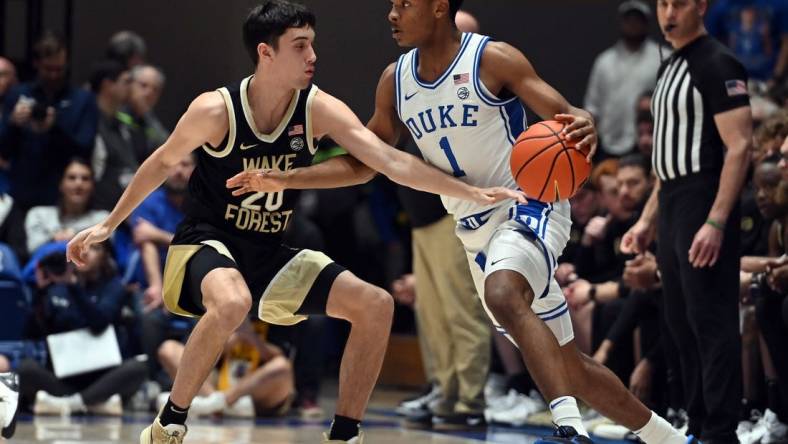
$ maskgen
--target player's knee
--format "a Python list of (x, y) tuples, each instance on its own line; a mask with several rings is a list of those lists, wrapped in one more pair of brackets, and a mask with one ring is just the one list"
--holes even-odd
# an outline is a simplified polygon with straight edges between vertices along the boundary
[(490, 311), (495, 315), (497, 319), (508, 318), (510, 313), (512, 312), (512, 302), (517, 296), (513, 289), (507, 286), (501, 286), (497, 285), (489, 288), (485, 288), (485, 294), (484, 296), (485, 302)]
[(293, 366), (287, 358), (283, 356), (278, 356), (274, 358), (267, 364), (272, 372), (273, 376), (284, 376), (290, 374), (293, 370)]
[(362, 303), (358, 304), (365, 314), (377, 321), (389, 321), (393, 318), (394, 304), (391, 294), (382, 289), (368, 284), (362, 294)]
[(210, 307), (206, 307), (209, 314), (214, 313), (220, 324), (222, 329), (231, 332), (237, 328), (247, 316), (251, 309), (252, 305), (252, 299), (248, 292), (240, 292), (228, 293), (221, 302)]

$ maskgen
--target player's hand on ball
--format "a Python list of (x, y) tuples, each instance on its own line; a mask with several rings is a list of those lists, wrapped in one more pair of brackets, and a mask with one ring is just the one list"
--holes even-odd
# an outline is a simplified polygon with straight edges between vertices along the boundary
[(287, 176), (285, 172), (278, 170), (272, 170), (259, 169), (255, 170), (250, 170), (239, 173), (227, 180), (226, 185), (228, 189), (237, 188), (231, 192), (233, 196), (239, 196), (247, 193), (256, 192), (278, 192), (286, 189), (287, 180)]
[(91, 245), (105, 241), (112, 233), (113, 230), (103, 224), (97, 224), (78, 233), (68, 244), (66, 254), (67, 261), (69, 261), (80, 267), (85, 266), (85, 255)]
[(556, 114), (553, 118), (557, 121), (566, 123), (567, 127), (563, 130), (563, 134), (567, 141), (571, 142), (576, 149), (586, 153), (586, 159), (590, 164), (597, 147), (597, 131), (594, 122), (588, 118), (571, 114)]
[(473, 200), (480, 204), (485, 205), (493, 204), (502, 201), (512, 199), (516, 200), (519, 203), (524, 204), (528, 202), (523, 192), (503, 187), (490, 187), (492, 188), (477, 189), (476, 194)]

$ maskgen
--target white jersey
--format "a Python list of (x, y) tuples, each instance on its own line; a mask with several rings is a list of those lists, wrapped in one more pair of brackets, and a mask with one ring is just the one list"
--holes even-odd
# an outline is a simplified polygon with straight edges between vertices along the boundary
[[(479, 66), (482, 52), (490, 37), (469, 33), (463, 33), (459, 52), (452, 64), (435, 82), (427, 83), (419, 79), (417, 73), (419, 52), (415, 48), (399, 58), (396, 69), (396, 104), (399, 117), (405, 123), (427, 162), (467, 183), (480, 187), (501, 186), (517, 190), (517, 185), (512, 177), (509, 162), (511, 149), (516, 139), (527, 126), (524, 107), (516, 96), (502, 101), (489, 92), (479, 79)], [(458, 219), (491, 208), (482, 206), (473, 202), (449, 197), (442, 197), (445, 208)]]
[[(399, 57), (396, 69), (396, 105), (399, 117), (406, 125), (427, 162), (469, 184), (480, 187), (501, 186), (518, 190), (510, 169), (510, 153), (515, 140), (527, 126), (524, 107), (517, 97), (502, 100), (494, 96), (480, 81), (479, 70), (481, 56), (490, 37), (464, 32), (458, 54), (447, 70), (434, 83), (426, 83), (417, 77), (419, 51), (415, 49)], [(483, 294), (485, 277), (498, 270), (511, 270), (523, 275), (533, 290), (535, 296), (531, 308), (549, 327), (562, 346), (573, 339), (571, 321), (563, 294), (553, 276), (557, 260), (568, 240), (571, 226), (570, 207), (567, 200), (552, 204), (531, 200), (526, 205), (509, 201), (485, 207), (469, 201), (441, 196), (444, 206), (458, 221), (456, 232), (464, 246), (478, 293), (486, 310)], [(504, 331), (489, 309), (488, 314), (499, 331)]]

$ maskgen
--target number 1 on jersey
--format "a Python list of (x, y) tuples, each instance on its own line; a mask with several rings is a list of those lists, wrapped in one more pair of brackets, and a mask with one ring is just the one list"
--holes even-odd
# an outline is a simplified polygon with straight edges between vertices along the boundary
[(444, 136), (440, 139), (439, 143), (440, 147), (444, 152), (448, 159), (453, 171), (453, 176), (458, 178), (466, 176), (466, 173), (461, 169), (453, 152), (452, 151), (448, 138)]

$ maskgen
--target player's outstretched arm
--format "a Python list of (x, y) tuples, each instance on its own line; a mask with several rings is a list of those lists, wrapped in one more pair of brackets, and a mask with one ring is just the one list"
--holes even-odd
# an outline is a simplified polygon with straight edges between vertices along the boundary
[(238, 196), (253, 192), (277, 192), (287, 189), (318, 189), (337, 188), (357, 185), (365, 183), (372, 179), (376, 172), (350, 155), (341, 155), (311, 166), (297, 168), (287, 171), (264, 169), (242, 171), (226, 181), (227, 188), (233, 189), (232, 194)]
[(519, 50), (504, 42), (490, 42), (485, 48), (481, 62), (481, 79), (489, 89), (495, 91), (506, 89), (516, 95), (543, 119), (553, 119), (567, 123), (567, 127), (564, 131), (568, 140), (575, 141), (575, 146), (589, 153), (587, 157), (590, 161), (596, 149), (597, 135), (592, 115), (587, 111), (573, 106), (555, 89), (539, 77), (531, 63)]
[(69, 243), (67, 249), (67, 259), (79, 266), (84, 264), (83, 256), (91, 244), (105, 241), (117, 227), (149, 194), (160, 186), (166, 179), (169, 169), (176, 165), (182, 158), (208, 141), (218, 145), (224, 136), (229, 125), (224, 100), (218, 92), (209, 92), (201, 95), (193, 101), (166, 142), (149, 156), (140, 167), (110, 214), (103, 222), (80, 232)]
[(355, 157), (368, 166), (384, 174), (395, 182), (415, 189), (477, 202), (481, 204), (490, 204), (507, 199), (526, 200), (521, 193), (501, 187), (482, 189), (469, 185), (446, 174), (415, 157), (399, 150), (385, 143), (361, 123), (355, 114), (341, 101), (321, 91), (316, 94), (312, 107), (312, 113), (314, 125), (314, 132), (317, 137), (327, 134)]

